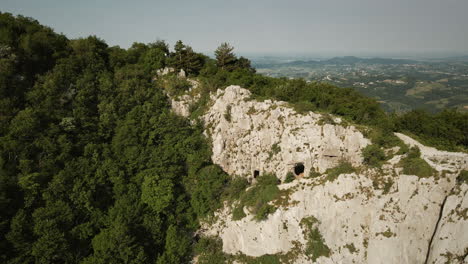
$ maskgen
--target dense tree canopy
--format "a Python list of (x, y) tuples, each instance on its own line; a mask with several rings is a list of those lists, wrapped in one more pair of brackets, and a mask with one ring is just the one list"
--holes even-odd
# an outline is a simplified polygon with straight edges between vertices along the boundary
[(0, 212), (0, 263), (186, 263), (192, 256), (193, 235), (201, 219), (220, 207), (220, 197), (231, 179), (218, 167), (211, 163), (210, 147), (202, 133), (202, 125), (195, 125), (171, 112), (164, 89), (186, 89), (185, 85), (154, 80), (157, 70), (167, 66), (185, 70), (188, 75), (199, 80), (203, 94), (195, 113), (201, 110), (209, 92), (235, 83), (248, 88), (257, 98), (271, 98), (287, 101), (299, 111), (311, 110), (336, 114), (356, 123), (371, 125), (386, 131), (408, 131), (431, 143), (452, 147), (467, 147), (467, 115), (452, 111), (445, 111), (436, 116), (417, 111), (396, 117), (386, 115), (375, 100), (363, 96), (352, 89), (343, 89), (321, 83), (308, 83), (302, 80), (275, 79), (256, 74), (248, 59), (232, 55), (232, 48), (223, 44), (217, 52), (217, 60), (208, 58), (179, 41), (172, 52), (163, 40), (148, 44), (135, 43), (128, 49), (111, 47), (95, 36), (71, 40), (28, 18), (0, 12)]
[[(171, 113), (166, 97), (153, 79), (155, 71), (171, 63), (173, 58), (164, 42), (145, 44), (136, 43), (128, 50), (108, 46), (97, 37), (69, 40), (32, 20), (0, 13), (1, 28), (2, 68), (1, 90), (2, 96), (2, 128), (0, 144), (0, 234), (0, 262), (11, 263), (183, 263), (191, 258), (192, 233), (197, 229), (198, 217), (205, 216), (214, 205), (208, 194), (186, 187), (195, 182), (223, 188), (227, 178), (223, 172), (210, 163), (210, 152), (200, 127), (193, 127), (185, 120)], [(185, 46), (183, 56), (203, 57)], [(182, 64), (190, 74), (195, 73), (193, 64)]]

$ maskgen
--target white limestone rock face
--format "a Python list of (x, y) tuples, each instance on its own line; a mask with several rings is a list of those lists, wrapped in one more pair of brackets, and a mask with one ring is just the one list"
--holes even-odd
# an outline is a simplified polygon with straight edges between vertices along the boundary
[(435, 169), (438, 171), (442, 171), (445, 170), (451, 172), (456, 172), (460, 170), (468, 170), (468, 162), (466, 153), (453, 152), (443, 151), (438, 150), (432, 147), (425, 146), (410, 137), (400, 133), (395, 133), (404, 143), (410, 146), (416, 146), (420, 149), (421, 153), (421, 157), (427, 162)]
[(448, 197), (447, 197), (442, 210), (442, 216), (438, 224), (437, 229), (432, 242), (429, 258), (427, 263), (468, 263), (468, 198), (467, 194), (468, 190), (468, 186), (465, 182), (456, 186)]
[[(190, 107), (199, 99), (200, 95), (191, 95), (192, 91), (197, 89), (199, 85), (200, 84), (196, 81), (191, 79), (187, 79), (188, 82), (190, 82), (192, 86), (187, 93), (178, 97), (169, 97), (170, 99), (171, 107), (174, 112), (179, 115), (185, 117), (189, 117), (190, 115)], [(182, 69), (181, 72), (183, 71)]]
[[(203, 117), (207, 134), (211, 137), (213, 145), (213, 162), (220, 165), (228, 174), (252, 177), (257, 170), (260, 174), (273, 173), (280, 178), (284, 178), (287, 172), (292, 170), (295, 164), (302, 163), (305, 168), (304, 174), (308, 175), (311, 170), (323, 172), (327, 169), (335, 166), (343, 159), (355, 165), (362, 164), (361, 149), (371, 143), (353, 126), (321, 124), (322, 115), (313, 113), (299, 114), (282, 102), (267, 100), (260, 102), (249, 99), (251, 95), (249, 91), (238, 86), (230, 86), (223, 90), (219, 90), (211, 97), (214, 103)], [(340, 118), (335, 118), (335, 123), (341, 123)]]
[[(219, 236), (223, 241), (223, 251), (230, 254), (240, 253), (256, 257), (266, 254), (283, 254), (293, 249), (296, 240), (305, 248), (306, 243), (300, 223), (302, 219), (312, 216), (320, 221), (319, 230), (331, 252), (331, 256), (318, 258), (316, 263), (424, 263), (432, 234), (439, 215), (440, 206), (451, 186), (451, 180), (447, 178), (437, 181), (433, 178), (421, 179), (415, 176), (402, 175), (393, 177), (394, 182), (389, 192), (384, 194), (383, 190), (375, 189), (371, 175), (346, 174), (331, 182), (323, 182), (322, 178), (302, 179), (291, 184), (283, 184), (280, 188), (292, 188), (291, 206), (281, 207), (264, 221), (256, 222), (250, 215), (238, 221), (233, 221), (228, 207), (219, 213), (220, 221), (206, 228), (205, 234), (209, 236)], [(311, 263), (309, 259), (302, 255), (293, 263)], [(461, 246), (458, 240), (453, 243)]]
[[(435, 177), (424, 178), (401, 174), (397, 164), (403, 156), (396, 156), (383, 166), (381, 171), (363, 168), (356, 173), (341, 175), (333, 181), (327, 181), (327, 174), (316, 178), (302, 178), (291, 183), (278, 185), (281, 190), (290, 190), (289, 203), (281, 206), (265, 220), (257, 222), (245, 207), (247, 216), (237, 221), (232, 220), (232, 205), (227, 204), (216, 213), (217, 219), (214, 223), (202, 223), (201, 235), (221, 237), (224, 252), (233, 255), (240, 253), (254, 258), (267, 254), (284, 254), (296, 251), (289, 263), (313, 263), (304, 252), (307, 242), (301, 222), (304, 218), (313, 217), (319, 221), (316, 225), (330, 251), (330, 257), (318, 257), (315, 263), (448, 263), (467, 263), (468, 259), (462, 259), (468, 251), (467, 201), (466, 196), (468, 186), (455, 180), (460, 171), (468, 168), (468, 154), (447, 152), (425, 146), (403, 134), (396, 135), (408, 145), (420, 147), (422, 158), (438, 171)], [(323, 115), (312, 113), (298, 114), (285, 103), (268, 100), (261, 102), (250, 99), (250, 92), (237, 86), (231, 86), (212, 95), (209, 110), (201, 117), (205, 126), (205, 133), (212, 142), (213, 161), (231, 175), (250, 177), (257, 171), (261, 174), (270, 172), (282, 178), (298, 163), (304, 164), (306, 177), (312, 169), (322, 173), (344, 159), (357, 167), (362, 165), (361, 150), (370, 143), (355, 127), (344, 125), (339, 118), (334, 118), (335, 124), (322, 124)], [(172, 105), (175, 112), (185, 116), (189, 115), (189, 105), (197, 100), (187, 95), (179, 98)]]

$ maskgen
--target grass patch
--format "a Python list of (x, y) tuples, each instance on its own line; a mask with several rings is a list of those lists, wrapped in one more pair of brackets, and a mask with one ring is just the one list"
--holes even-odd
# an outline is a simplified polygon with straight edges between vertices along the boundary
[(464, 184), (462, 183), (468, 184), (468, 171), (466, 170), (462, 170), (459, 174), (456, 179), (459, 184)]
[(384, 152), (378, 145), (372, 144), (367, 146), (362, 150), (363, 162), (367, 165), (373, 167), (381, 167), (382, 163), (386, 160), (386, 156)]
[(309, 173), (308, 178), (315, 178), (320, 176), (322, 175), (313, 168), (312, 167)]
[(279, 264), (281, 263), (278, 255), (264, 255), (257, 257), (252, 257), (241, 254), (238, 254), (235, 258), (238, 263), (249, 264)]
[(247, 114), (248, 115), (250, 115), (248, 116), (252, 115), (256, 113), (256, 110), (254, 106), (251, 106), (248, 111)]
[(286, 175), (284, 182), (285, 183), (289, 183), (295, 180), (295, 177), (293, 173), (292, 172), (288, 172)]
[(246, 215), (243, 209), (244, 207), (243, 205), (239, 205), (235, 207), (232, 212), (232, 220), (236, 221), (240, 220), (246, 216)]
[(194, 251), (195, 254), (198, 255), (198, 259), (197, 263), (202, 264), (222, 264), (226, 263), (229, 259), (229, 255), (222, 251), (222, 241), (220, 238), (208, 237), (201, 237), (199, 241), (195, 244)]
[(300, 114), (304, 114), (314, 110), (316, 109), (314, 105), (311, 103), (307, 101), (298, 101), (300, 102), (296, 102), (292, 104), (291, 103), (292, 108), (298, 113)]
[(407, 154), (407, 156), (400, 161), (398, 165), (402, 167), (403, 169), (402, 173), (409, 175), (415, 175), (422, 178), (431, 176), (436, 172), (425, 160), (420, 157), (420, 150), (416, 147), (412, 147)]
[(318, 122), (316, 123), (321, 126), (322, 126), (326, 124), (336, 125), (334, 124), (336, 124), (333, 117), (329, 114), (327, 113), (323, 113), (325, 114), (321, 114), (321, 116)]
[(249, 186), (248, 180), (242, 177), (235, 177), (233, 178), (232, 178), (227, 186), (224, 190), (222, 194), (222, 200), (225, 200), (231, 202), (240, 198), (240, 197), (248, 186)]
[(277, 209), (268, 203), (276, 199), (280, 196), (280, 191), (277, 185), (278, 181), (276, 175), (266, 174), (259, 177), (256, 184), (245, 193), (241, 199), (241, 204), (247, 206), (248, 210), (255, 215), (253, 219), (260, 221), (266, 219), (269, 214), (274, 212)]
[(279, 142), (278, 142), (274, 144), (273, 144), (269, 153), (269, 155), (268, 159), (270, 160), (273, 156), (277, 154), (281, 151), (281, 147), (279, 146)]
[[(363, 151), (364, 162), (369, 165), (373, 167), (379, 167), (382, 165), (383, 161), (391, 159), (395, 155), (402, 155), (408, 153), (408, 146), (389, 129), (385, 129), (374, 127), (361, 128), (358, 126), (363, 135), (371, 140), (372, 145), (366, 147)], [(399, 147), (399, 149), (396, 153), (390, 152), (385, 155), (384, 149), (394, 148), (392, 147)], [(377, 155), (373, 158), (372, 155)]]
[(321, 256), (328, 257), (330, 256), (331, 252), (329, 248), (325, 243), (323, 237), (319, 231), (317, 225), (320, 223), (319, 220), (312, 216), (311, 217), (303, 218), (300, 223), (300, 224), (304, 231), (304, 235), (307, 241), (306, 246), (304, 253), (308, 258), (314, 262)]
[(375, 236), (381, 235), (387, 238), (389, 238), (395, 236), (396, 236), (396, 234), (392, 232), (388, 227), (387, 230), (383, 232), (377, 233), (376, 232)]
[(194, 252), (198, 257), (197, 264), (220, 264), (229, 263), (258, 264), (269, 264), (292, 263), (296, 260), (301, 251), (300, 243), (296, 241), (293, 241), (294, 246), (291, 250), (284, 254), (264, 255), (257, 257), (253, 257), (240, 253), (233, 255), (222, 252), (222, 240), (216, 237), (202, 237), (195, 245)]
[(238, 198), (239, 202), (233, 210), (233, 220), (240, 220), (246, 216), (242, 208), (246, 207), (254, 215), (254, 219), (258, 221), (266, 219), (268, 215), (276, 211), (276, 207), (268, 203), (270, 202), (279, 199), (282, 193), (277, 186), (279, 182), (275, 175), (265, 174), (257, 178), (257, 182), (254, 186), (247, 190), (244, 189), (247, 187), (246, 181), (239, 179), (234, 180), (222, 195), (226, 200), (233, 201)]
[(337, 179), (339, 175), (343, 174), (347, 174), (355, 172), (356, 170), (349, 162), (341, 161), (339, 165), (333, 168), (329, 169), (327, 169), (325, 173), (327, 174), (325, 180), (332, 182)]
[(347, 244), (343, 247), (347, 248), (350, 252), (350, 253), (354, 254), (353, 253), (357, 252), (357, 250), (354, 244), (352, 242), (351, 244)]

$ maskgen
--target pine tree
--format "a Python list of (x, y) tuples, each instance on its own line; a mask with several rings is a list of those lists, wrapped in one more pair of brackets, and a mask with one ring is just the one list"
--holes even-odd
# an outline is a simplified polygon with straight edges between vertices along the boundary
[(233, 52), (232, 52), (234, 48), (227, 43), (225, 42), (220, 45), (215, 52), (218, 67), (225, 70), (230, 70), (237, 60)]

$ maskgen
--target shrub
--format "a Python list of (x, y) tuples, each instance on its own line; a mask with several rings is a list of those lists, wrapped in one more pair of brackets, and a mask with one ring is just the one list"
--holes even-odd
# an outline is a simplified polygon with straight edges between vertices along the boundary
[(233, 212), (232, 219), (232, 220), (236, 221), (241, 219), (245, 217), (246, 215), (243, 209), (245, 209), (244, 208), (243, 204), (240, 204), (233, 209), (232, 214)]
[(207, 216), (208, 214), (213, 212), (222, 206), (220, 199), (224, 187), (228, 181), (228, 176), (219, 166), (215, 165), (210, 165), (201, 169), (197, 172), (197, 176), (191, 189), (191, 204), (193, 208), (198, 215), (202, 217)]
[(286, 175), (284, 182), (287, 183), (289, 183), (295, 180), (295, 177), (293, 173), (292, 172), (288, 172)]
[(329, 257), (330, 255), (330, 248), (326, 245), (324, 240), (317, 226), (319, 222), (315, 217), (311, 216), (312, 217), (303, 218), (300, 223), (301, 227), (303, 228), (305, 237), (307, 241), (305, 251), (305, 255), (315, 263), (318, 258), (322, 256)]
[(174, 75), (170, 75), (166, 77), (165, 78), (166, 81), (164, 86), (166, 91), (167, 91), (170, 96), (177, 97), (182, 95), (188, 91), (192, 86), (192, 84), (185, 79), (183, 78), (179, 78), (178, 76)]
[(267, 203), (259, 203), (258, 206), (258, 208), (256, 208), (255, 213), (254, 219), (258, 221), (264, 220), (267, 219), (268, 215), (273, 213), (275, 212), (277, 208)]
[(298, 102), (297, 102), (292, 105), (294, 109), (296, 112), (301, 114), (306, 113), (312, 111), (316, 109), (312, 103), (305, 101), (300, 101)]
[(435, 170), (423, 159), (420, 156), (420, 152), (419, 148), (415, 147), (412, 147), (409, 151), (406, 157), (401, 160), (399, 164), (403, 169), (402, 173), (404, 174), (411, 175), (415, 175), (419, 177), (429, 177), (434, 174)]
[(322, 125), (329, 124), (334, 125), (336, 124), (333, 118), (330, 114), (326, 113), (324, 114), (322, 114), (321, 117), (318, 122), (318, 125)]
[(266, 219), (269, 214), (274, 212), (276, 208), (268, 204), (269, 202), (274, 200), (280, 197), (280, 191), (277, 185), (279, 181), (275, 175), (266, 174), (261, 176), (257, 179), (257, 183), (251, 188), (244, 192), (240, 196), (240, 200), (239, 204), (233, 211), (233, 219), (236, 220), (243, 218), (245, 215), (242, 210), (245, 205), (253, 215), (254, 213), (254, 219), (258, 220), (258, 221)]
[(370, 166), (375, 167), (380, 167), (382, 163), (382, 161), (384, 161), (386, 157), (384, 151), (377, 145), (372, 144), (365, 147), (362, 152), (362, 155), (364, 159), (364, 163)]
[(354, 167), (348, 162), (342, 161), (339, 165), (333, 168), (329, 169), (327, 169), (325, 173), (327, 174), (326, 180), (331, 181), (331, 182), (337, 179), (339, 175), (343, 174), (352, 173), (356, 171)]
[(459, 174), (456, 179), (458, 183), (462, 184), (463, 183), (468, 184), (468, 171), (466, 170), (462, 170)]
[(309, 173), (309, 176), (307, 177), (312, 178), (319, 177), (321, 174), (320, 173), (316, 171), (312, 168)]
[(240, 198), (240, 197), (248, 186), (249, 185), (248, 180), (242, 177), (235, 177), (230, 180), (230, 181), (225, 188), (222, 195), (222, 200), (233, 201)]
[(226, 263), (228, 257), (222, 250), (222, 243), (221, 239), (217, 238), (201, 237), (199, 241), (196, 244), (194, 248), (195, 252), (198, 256), (198, 262), (196, 263), (203, 264), (221, 264)]

